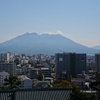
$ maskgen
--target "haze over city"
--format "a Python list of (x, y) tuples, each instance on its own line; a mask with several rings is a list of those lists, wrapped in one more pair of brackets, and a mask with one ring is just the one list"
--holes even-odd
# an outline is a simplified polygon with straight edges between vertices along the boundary
[(36, 32), (40, 34), (46, 33), (53, 34), (61, 34), (72, 40), (76, 42), (84, 45), (90, 47), (100, 44), (100, 38), (99, 40), (100, 33), (99, 35), (100, 29), (100, 19), (99, 21), (100, 15), (100, 8), (99, 3), (100, 5), (100, 0), (57, 0), (26, 0), (22, 1), (18, 0), (17, 1), (11, 0), (10, 1), (6, 0), (0, 0), (0, 43), (11, 39), (15, 37), (23, 34), (27, 32)]

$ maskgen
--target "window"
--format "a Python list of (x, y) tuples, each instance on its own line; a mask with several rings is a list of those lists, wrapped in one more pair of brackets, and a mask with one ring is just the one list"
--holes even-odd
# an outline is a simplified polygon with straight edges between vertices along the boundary
[(63, 58), (59, 58), (59, 61), (63, 61)]
[(84, 61), (86, 59), (82, 58), (81, 57), (81, 61)]

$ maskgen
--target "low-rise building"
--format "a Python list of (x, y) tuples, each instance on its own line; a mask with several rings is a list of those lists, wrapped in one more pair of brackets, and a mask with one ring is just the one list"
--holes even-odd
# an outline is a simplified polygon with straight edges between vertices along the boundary
[(22, 75), (22, 69), (16, 69), (16, 74), (18, 75)]
[(32, 79), (36, 78), (38, 74), (43, 74), (45, 78), (46, 77), (51, 77), (51, 69), (49, 68), (34, 68), (30, 70), (30, 78)]
[(9, 78), (9, 73), (5, 72), (5, 71), (1, 72), (0, 73), (0, 87), (2, 87), (4, 85), (5, 81), (3, 81), (7, 78)]
[(32, 88), (32, 80), (24, 75), (22, 75), (17, 77), (21, 78), (21, 83), (20, 88), (23, 88), (21, 89), (26, 88)]

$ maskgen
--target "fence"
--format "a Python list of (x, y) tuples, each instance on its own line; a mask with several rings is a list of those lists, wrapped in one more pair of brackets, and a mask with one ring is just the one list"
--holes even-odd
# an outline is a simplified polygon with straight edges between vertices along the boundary
[(46, 88), (44, 89), (24, 89), (10, 90), (1, 90), (0, 93), (0, 100), (68, 100), (71, 92), (72, 92), (72, 89), (68, 88)]

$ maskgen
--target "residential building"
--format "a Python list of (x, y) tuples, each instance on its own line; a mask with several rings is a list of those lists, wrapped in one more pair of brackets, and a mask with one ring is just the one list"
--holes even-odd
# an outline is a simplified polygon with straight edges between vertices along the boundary
[(96, 72), (100, 72), (100, 54), (95, 54), (95, 62)]
[(16, 64), (14, 63), (7, 63), (3, 62), (5, 63), (0, 63), (0, 72), (5, 71), (9, 73), (10, 74), (16, 74)]
[(85, 90), (85, 83), (90, 83), (95, 82), (95, 80), (89, 79), (77, 78), (72, 78), (71, 82), (72, 84), (81, 88), (84, 88)]
[(17, 77), (21, 78), (21, 83), (20, 88), (32, 88), (32, 80), (24, 75), (22, 75)]
[(22, 73), (25, 74), (27, 73), (27, 66), (23, 65), (25, 66), (22, 66)]
[(0, 62), (9, 62), (10, 58), (10, 54), (8, 53), (1, 53), (0, 56)]
[(2, 72), (0, 72), (0, 87), (2, 87), (4, 85), (5, 81), (3, 81), (7, 78), (9, 78), (9, 73), (4, 71)]
[(89, 75), (90, 70), (96, 71), (95, 70), (95, 55), (87, 55), (87, 71)]
[(22, 69), (18, 68), (20, 69), (16, 69), (16, 74), (18, 75), (22, 75)]
[(96, 81), (100, 81), (100, 54), (95, 54), (95, 63), (96, 73), (95, 71), (96, 75), (95, 73), (96, 77)]
[(89, 79), (90, 79), (90, 76), (87, 74), (85, 74), (85, 71), (82, 71), (82, 74), (77, 74), (77, 78)]
[(77, 74), (81, 74), (83, 72), (81, 71), (86, 71), (86, 54), (82, 54), (72, 53), (57, 53), (56, 56), (56, 77), (59, 78), (66, 77), (68, 72), (69, 76), (71, 74), (72, 77), (75, 78), (77, 77)]
[[(51, 71), (53, 71), (49, 68), (34, 68), (30, 70), (30, 77), (31, 79), (36, 78), (38, 74), (43, 74), (45, 78), (46, 77), (51, 77)], [(28, 70), (29, 70), (29, 69), (28, 68)]]

